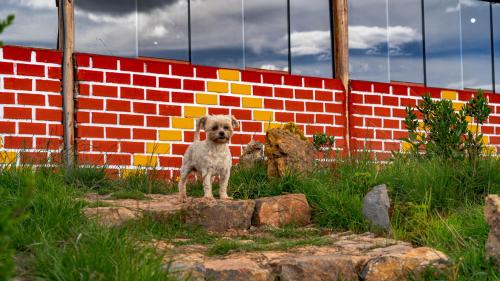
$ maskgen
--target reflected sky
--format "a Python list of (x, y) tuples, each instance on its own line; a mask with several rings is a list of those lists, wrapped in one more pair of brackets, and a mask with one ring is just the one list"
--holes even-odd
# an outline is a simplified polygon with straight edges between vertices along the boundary
[(500, 93), (500, 4), (493, 4), (493, 9), (492, 13), (493, 13), (494, 38), (495, 60), (495, 87), (496, 93)]

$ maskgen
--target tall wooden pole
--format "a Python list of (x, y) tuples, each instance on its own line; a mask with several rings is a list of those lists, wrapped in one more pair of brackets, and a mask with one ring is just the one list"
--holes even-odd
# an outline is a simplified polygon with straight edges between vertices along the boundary
[(64, 145), (64, 163), (67, 168), (73, 168), (75, 160), (74, 145), (74, 68), (73, 63), (74, 41), (74, 0), (59, 0), (59, 8), (62, 9), (62, 17), (63, 31), (61, 35), (63, 36), (63, 63), (62, 67), (63, 75), (63, 81), (62, 85), (63, 91), (63, 105)]
[(342, 81), (345, 92), (345, 104), (346, 126), (346, 149), (349, 154), (350, 152), (350, 126), (349, 109), (350, 99), (349, 94), (350, 90), (349, 83), (349, 57), (348, 34), (348, 0), (331, 0), (333, 3), (332, 8), (333, 6), (334, 46), (334, 52), (335, 74), (336, 78)]

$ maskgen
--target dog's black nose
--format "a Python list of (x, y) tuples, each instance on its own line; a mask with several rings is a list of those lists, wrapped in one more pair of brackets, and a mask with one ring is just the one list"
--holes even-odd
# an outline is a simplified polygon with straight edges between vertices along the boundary
[(219, 133), (219, 137), (220, 135), (221, 137), (225, 136), (225, 133), (222, 131), (220, 131)]

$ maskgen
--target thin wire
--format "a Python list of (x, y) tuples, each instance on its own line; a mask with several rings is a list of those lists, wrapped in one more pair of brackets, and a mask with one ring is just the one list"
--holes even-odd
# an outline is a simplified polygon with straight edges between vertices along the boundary
[(242, 12), (242, 41), (243, 47), (242, 45), (243, 59), (243, 67), (245, 70), (246, 66), (246, 50), (245, 31), (245, 15), (244, 0), (241, 0)]
[(139, 21), (138, 12), (139, 14), (138, 7), (138, 0), (135, 0), (135, 15), (136, 19), (135, 28), (135, 41), (136, 45), (135, 48), (136, 57), (140, 56), (139, 55), (139, 44), (138, 29)]
[(495, 67), (495, 53), (494, 34), (493, 14), (493, 3), (490, 3), (490, 22), (491, 50), (492, 73), (492, 83), (493, 87), (492, 88), (494, 93), (497, 92), (496, 86)]
[(386, 0), (386, 28), (387, 46), (387, 66), (388, 82), (391, 82), (391, 72), (390, 59), (390, 41), (389, 28), (390, 28), (389, 21), (389, 0)]

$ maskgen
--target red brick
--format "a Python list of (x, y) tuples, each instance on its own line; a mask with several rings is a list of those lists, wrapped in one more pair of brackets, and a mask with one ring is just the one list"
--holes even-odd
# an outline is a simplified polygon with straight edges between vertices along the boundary
[(281, 122), (294, 122), (294, 115), (293, 113), (285, 112), (275, 112), (275, 117), (276, 121)]
[(264, 99), (264, 108), (269, 109), (283, 109), (284, 107), (284, 102), (283, 100), (271, 99)]
[(138, 86), (156, 87), (156, 77), (154, 76), (140, 75), (134, 74), (133, 77), (133, 85)]
[(103, 110), (103, 100), (101, 99), (96, 99), (79, 97), (77, 101), (77, 105), (78, 109), (88, 109), (99, 110)]
[(79, 125), (76, 130), (77, 130), (77, 136), (80, 138), (104, 138), (104, 128), (100, 127), (92, 126), (85, 126)]
[(371, 106), (368, 106), (356, 105), (352, 107), (353, 109), (353, 113), (356, 114), (368, 115), (372, 115), (373, 111)]
[(172, 64), (172, 75), (181, 76), (186, 76), (193, 77), (194, 75), (194, 69), (192, 65), (184, 64)]
[(273, 95), (273, 91), (272, 87), (260, 86), (254, 85), (253, 88), (253, 95), (257, 96), (272, 97)]
[(49, 135), (54, 136), (58, 136), (63, 137), (64, 129), (62, 124), (50, 124), (49, 123), (48, 128)]
[(142, 129), (134, 128), (133, 131), (133, 138), (137, 140), (138, 139), (152, 140), (156, 140), (157, 138), (157, 131), (154, 129)]
[(376, 118), (365, 118), (365, 126), (368, 127), (382, 127), (382, 119)]
[(383, 96), (382, 99), (382, 104), (384, 105), (393, 106), (397, 106), (399, 105), (398, 98), (396, 97), (387, 96)]
[(36, 50), (36, 61), (38, 62), (49, 63), (58, 64), (62, 64), (62, 52), (58, 51), (47, 50)]
[(4, 88), (7, 89), (18, 90), (31, 91), (32, 89), (32, 81), (31, 79), (11, 78), (5, 77), (4, 80)]
[(18, 94), (18, 104), (23, 105), (35, 105), (44, 106), (45, 104), (45, 95), (37, 94)]
[(32, 119), (32, 109), (30, 108), (24, 108), (8, 107), (4, 107), (4, 112), (3, 117), (6, 119)]
[(45, 75), (45, 67), (42, 65), (22, 64), (17, 64), (17, 75), (31, 76), (44, 77)]
[(384, 119), (383, 124), (384, 122), (384, 128), (390, 128), (399, 129), (400, 123), (400, 121), (398, 120)]
[(23, 164), (43, 164), (48, 163), (48, 153), (46, 152), (28, 152), (22, 151), (20, 154), (20, 162)]
[(88, 84), (78, 84), (78, 91), (80, 95), (88, 95), (86, 96), (90, 95), (90, 85)]
[(130, 84), (131, 82), (131, 78), (130, 74), (120, 73), (119, 73), (110, 72), (106, 73), (106, 82), (110, 83), (123, 84)]
[(62, 121), (63, 117), (63, 113), (61, 109), (49, 109), (37, 108), (36, 111), (36, 118), (37, 120), (54, 121)]
[(299, 101), (295, 101), (287, 100), (285, 102), (285, 106), (286, 110), (291, 111), (304, 111), (304, 102)]
[(40, 137), (36, 138), (36, 147), (34, 148), (39, 149), (56, 150), (61, 148), (62, 144), (63, 144), (62, 139), (58, 138), (38, 138)]
[(400, 149), (400, 143), (398, 142), (384, 142), (384, 147), (385, 149), (383, 150), (390, 151), (399, 151)]
[(127, 125), (140, 126), (144, 126), (144, 116), (142, 115), (136, 115), (124, 114), (120, 114), (119, 119), (120, 121), (120, 125)]
[(329, 103), (325, 103), (325, 112), (332, 113), (343, 113), (344, 111), (344, 106), (343, 104)]
[(297, 113), (295, 117), (295, 122), (300, 123), (314, 123), (315, 119), (315, 118), (314, 114), (301, 113)]
[(108, 165), (122, 165), (126, 166), (131, 164), (131, 162), (132, 156), (128, 154), (108, 154), (107, 157), (107, 161), (106, 161)]
[(263, 79), (263, 83), (272, 84), (276, 84), (281, 85), (282, 83), (282, 76), (281, 74), (273, 73), (263, 73), (262, 75)]
[(107, 100), (106, 103), (106, 110), (111, 111), (115, 111), (130, 112), (131, 110), (131, 104), (129, 101), (115, 100)]
[(337, 90), (344, 91), (344, 89), (343, 85), (341, 81), (337, 79), (325, 79), (324, 81), (324, 85), (325, 89)]
[(223, 106), (231, 106), (240, 107), (240, 103), (241, 99), (239, 97), (227, 96), (221, 95), (220, 98), (220, 105)]
[(301, 76), (289, 75), (285, 75), (284, 78), (284, 84), (286, 85), (293, 86), (297, 86), (302, 87), (303, 85), (303, 80)]
[(481, 132), (484, 134), (495, 134), (494, 126), (490, 126), (484, 125), (481, 127)]
[(117, 124), (117, 115), (113, 113), (93, 112), (92, 115), (92, 123), (109, 124)]
[(205, 91), (205, 82), (201, 80), (192, 80), (186, 79), (184, 80), (183, 81), (183, 88), (184, 90), (201, 91)]
[(60, 81), (44, 80), (36, 80), (36, 90), (38, 91), (49, 92), (53, 92), (57, 93), (61, 92), (61, 83)]
[(10, 149), (8, 148), (19, 149), (29, 149), (33, 148), (33, 138), (31, 137), (8, 136), (7, 136), (5, 136), (4, 141), (5, 139), (4, 148)]
[(369, 82), (352, 80), (351, 83), (351, 87), (353, 91), (368, 92), (372, 92), (372, 82)]
[(417, 105), (417, 101), (416, 99), (402, 98), (400, 100), (400, 104), (401, 106), (405, 106), (406, 108), (406, 106), (415, 107)]
[(376, 95), (366, 95), (364, 96), (365, 102), (365, 103), (370, 104), (380, 104), (381, 102), (381, 97)]
[(88, 140), (77, 139), (76, 142), (76, 147), (77, 151), (81, 152), (82, 151), (90, 151), (90, 146), (91, 148), (90, 141)]
[(104, 73), (100, 71), (87, 70), (79, 69), (77, 73), (77, 79), (80, 81), (84, 81), (103, 82), (104, 80)]
[(315, 99), (319, 101), (333, 101), (333, 92), (323, 91), (315, 91)]
[(77, 124), (84, 123), (90, 123), (90, 112), (87, 112), (77, 111), (76, 116), (76, 122)]
[(121, 58), (120, 61), (120, 70), (124, 71), (139, 72), (144, 72), (144, 61), (136, 59), (127, 59)]
[(325, 128), (325, 132), (328, 136), (329, 135), (336, 137), (335, 142), (335, 146), (338, 147), (342, 147), (344, 144), (340, 142), (344, 140), (338, 139), (344, 137), (344, 129), (342, 128), (330, 126), (326, 126)]
[(3, 134), (15, 134), (16, 128), (16, 124), (15, 122), (1, 121), (0, 122), (0, 133)]
[(335, 101), (340, 102), (342, 102), (346, 100), (346, 94), (343, 92), (336, 92), (335, 95)]
[(170, 125), (170, 119), (169, 117), (159, 116), (147, 116), (147, 126), (150, 127), (169, 127)]
[(408, 132), (406, 131), (393, 131), (393, 139), (395, 139), (396, 141), (396, 139), (400, 140), (406, 138), (408, 138)]
[(408, 86), (396, 85), (392, 85), (392, 93), (398, 95), (408, 95)]
[(377, 152), (376, 154), (375, 152), (376, 161), (384, 161), (390, 159), (392, 156), (393, 155), (389, 152)]
[(181, 116), (182, 111), (182, 107), (181, 106), (173, 105), (159, 105), (159, 114), (165, 116)]
[(170, 72), (169, 69), (170, 65), (169, 63), (152, 61), (148, 62), (146, 62), (146, 71), (149, 73), (163, 74), (167, 74), (167, 76)]
[(275, 88), (275, 97), (289, 98), (293, 98), (293, 90), (288, 88)]
[(119, 139), (130, 139), (131, 137), (131, 130), (128, 128), (108, 128), (110, 127), (106, 128), (106, 138)]
[(410, 89), (410, 95), (413, 96), (417, 96), (421, 97), (427, 93), (427, 89), (425, 87), (421, 86), (411, 86)]
[(232, 138), (231, 137), (231, 142), (232, 144), (236, 144), (247, 145), (251, 140), (251, 135), (243, 134), (234, 134)]
[(204, 66), (196, 66), (196, 77), (202, 78), (206, 78), (217, 79), (217, 68)]
[(115, 86), (96, 85), (92, 85), (93, 93), (94, 96), (100, 96), (113, 97), (117, 97), (118, 95), (118, 88)]
[(186, 150), (188, 147), (188, 145), (186, 144), (172, 144), (172, 154), (177, 155), (184, 155)]
[(132, 153), (144, 153), (145, 151), (145, 144), (142, 142), (121, 142), (120, 145), (120, 150), (121, 152)]
[(228, 108), (208, 108), (208, 114), (211, 115), (229, 115), (230, 111)]
[(176, 78), (166, 78), (160, 77), (159, 80), (159, 87), (163, 88), (180, 89), (181, 89), (181, 80)]
[(376, 130), (375, 132), (377, 140), (378, 139), (392, 139), (392, 131), (388, 130)]
[(62, 95), (48, 95), (48, 98), (49, 106), (60, 107), (62, 107), (63, 99), (62, 100)]
[(13, 63), (5, 62), (0, 62), (0, 74), (14, 74), (14, 65)]
[(326, 132), (325, 131), (323, 126), (308, 125), (307, 124), (305, 133), (308, 135), (312, 135), (322, 133)]
[(360, 94), (357, 94), (354, 93), (350, 94), (350, 101), (353, 103), (362, 104), (364, 103), (363, 99), (364, 95)]
[(244, 82), (248, 82), (261, 83), (261, 73), (255, 71), (251, 71), (245, 70), (243, 71), (241, 71), (241, 80)]
[[(184, 142), (193, 142), (194, 140), (194, 131), (185, 131), (183, 132), (184, 138)], [(200, 131), (200, 140), (205, 140), (206, 138), (206, 133), (202, 131), (201, 133)]]
[(243, 121), (245, 122), (241, 122), (241, 125), (242, 131), (249, 132), (262, 132), (262, 123), (260, 122), (249, 122)]
[(239, 109), (233, 109), (232, 108), (231, 113), (236, 119), (241, 120), (252, 120), (252, 114), (251, 110)]
[(335, 125), (339, 125), (344, 126), (346, 125), (346, 120), (345, 116), (335, 116)]
[(117, 70), (117, 65), (118, 59), (114, 57), (98, 56), (93, 56), (92, 59), (93, 67), (95, 68), (108, 69), (113, 70)]
[(467, 102), (468, 101), (473, 98), (473, 93), (468, 91), (459, 91), (458, 94), (458, 100)]
[(313, 99), (313, 91), (311, 90), (296, 89), (295, 92), (295, 98), (298, 99)]
[(76, 54), (76, 63), (78, 67), (90, 67), (90, 55), (86, 54)]
[(32, 49), (27, 48), (23, 47), (11, 46), (4, 46), (3, 49), (3, 58), (8, 60), (25, 61), (31, 61), (31, 59)]
[(79, 153), (78, 156), (78, 163), (82, 165), (104, 165), (104, 154), (95, 154)]
[(392, 116), (394, 117), (398, 117), (402, 118), (406, 117), (406, 111), (407, 110), (403, 109), (392, 108)]
[(48, 78), (55, 79), (61, 79), (62, 77), (61, 67), (48, 67)]
[(161, 168), (162, 167), (181, 167), (182, 163), (182, 157), (170, 157), (160, 156), (159, 159)]
[(352, 131), (352, 135), (353, 137), (362, 138), (367, 138), (369, 139), (374, 138), (374, 131), (373, 129), (359, 128), (354, 128)]
[(391, 109), (388, 108), (376, 107), (374, 109), (374, 115), (376, 116), (380, 116), (387, 117), (391, 116)]
[(140, 88), (121, 87), (120, 90), (120, 97), (122, 98), (133, 99), (144, 100), (144, 89)]
[(366, 141), (365, 147), (369, 150), (383, 150), (383, 142), (381, 141)]
[(323, 79), (314, 77), (305, 77), (304, 80), (304, 85), (305, 87), (322, 88), (323, 86)]
[(0, 104), (14, 104), (15, 102), (15, 94), (13, 93), (0, 92)]
[(118, 150), (118, 142), (114, 141), (104, 140), (106, 141), (101, 141), (93, 140), (92, 143), (92, 151), (107, 152), (117, 152)]
[(324, 105), (323, 103), (313, 102), (306, 102), (306, 111), (315, 112), (324, 112)]
[(194, 95), (191, 93), (176, 92), (172, 92), (171, 95), (171, 100), (172, 102), (183, 103), (188, 103), (193, 104), (194, 102)]
[(374, 88), (374, 92), (377, 93), (382, 93), (389, 94), (390, 92), (390, 84), (384, 83), (380, 83), (374, 82), (373, 84)]
[(321, 114), (316, 114), (316, 123), (331, 124), (335, 123), (334, 122), (334, 117), (333, 115)]
[(146, 92), (146, 100), (153, 101), (169, 102), (169, 92), (167, 91), (163, 91), (148, 89)]

